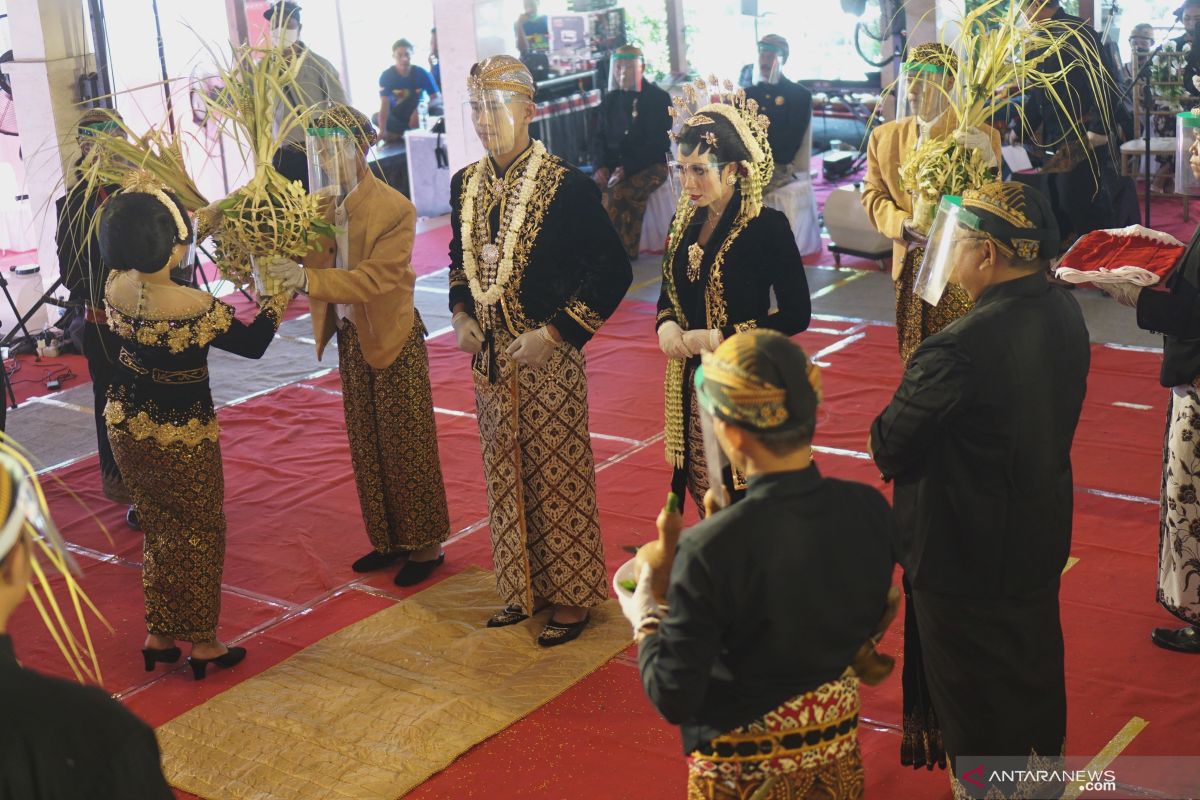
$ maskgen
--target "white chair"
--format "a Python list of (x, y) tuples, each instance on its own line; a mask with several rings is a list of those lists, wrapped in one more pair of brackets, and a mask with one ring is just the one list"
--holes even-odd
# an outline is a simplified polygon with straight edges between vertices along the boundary
[(812, 138), (812, 128), (811, 123), (797, 154), (790, 165), (795, 178), (790, 182), (764, 196), (764, 205), (779, 210), (787, 216), (800, 254), (811, 254), (819, 252), (822, 248), (821, 231), (816, 199), (810, 173)]

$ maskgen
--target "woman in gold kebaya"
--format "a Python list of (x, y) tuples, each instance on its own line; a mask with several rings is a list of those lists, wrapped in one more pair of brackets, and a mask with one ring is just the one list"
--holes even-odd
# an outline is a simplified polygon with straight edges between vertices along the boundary
[[(699, 83), (686, 89), (687, 100), (679, 99), (673, 112), (684, 123), (675, 138), (679, 155), (670, 167), (680, 193), (663, 260), (657, 324), (660, 348), (669, 359), (666, 378), (665, 421), (666, 455), (674, 470), (671, 489), (681, 498), (687, 489), (703, 515), (702, 499), (709, 484), (699, 416), (691, 386), (701, 353), (714, 350), (724, 338), (745, 330), (767, 327), (791, 336), (808, 327), (811, 305), (802, 260), (786, 216), (762, 205), (762, 188), (772, 174), (773, 162), (766, 134), (767, 121), (741, 92), (724, 95), (720, 102), (700, 103), (695, 98), (717, 88)], [(726, 468), (723, 480), (736, 498), (745, 488), (744, 477)], [(779, 307), (772, 310), (772, 289)]]
[(224, 488), (218, 429), (209, 384), (207, 359), (210, 346), (251, 358), (260, 358), (272, 340), (289, 298), (285, 293), (260, 299), (261, 309), (252, 324), (238, 322), (231, 307), (207, 293), (172, 283), (169, 269), (186, 256), (194, 235), (182, 201), (154, 185), (143, 185), (110, 198), (101, 217), (99, 236), (102, 260), (113, 269), (104, 292), (109, 325), (119, 341), (116, 370), (109, 389), (105, 415), (114, 456), (131, 495), (144, 533), (143, 583), (148, 633), (143, 651), (147, 672), (158, 662), (176, 662), (181, 654), (176, 641), (191, 642), (189, 661), (196, 679), (203, 678), (209, 663), (230, 667), (246, 656), (243, 647), (228, 647), (216, 638), (225, 543)]

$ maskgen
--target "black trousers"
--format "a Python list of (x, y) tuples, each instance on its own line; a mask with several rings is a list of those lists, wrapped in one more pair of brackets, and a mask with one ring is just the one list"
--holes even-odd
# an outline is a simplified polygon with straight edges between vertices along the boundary
[[(106, 492), (112, 487), (123, 493), (123, 482), (110, 446), (104, 414), (108, 388), (113, 378), (116, 363), (122, 342), (108, 326), (87, 322), (84, 327), (83, 338), (83, 353), (87, 361), (94, 394), (94, 413), (100, 466)], [(125, 502), (125, 498), (119, 494), (114, 500)]]
[(1095, 164), (1085, 160), (1067, 172), (1051, 174), (1050, 179), (1050, 198), (1064, 242), (1071, 236), (1081, 236), (1092, 231), (1114, 227), (1117, 214), (1114, 192), (1118, 184), (1118, 178), (1113, 161), (1103, 146), (1094, 151), (1099, 163)]
[(275, 152), (272, 158), (272, 166), (282, 175), (289, 180), (295, 181), (300, 180), (306, 192), (309, 190), (308, 175), (308, 164), (306, 150), (286, 145)]

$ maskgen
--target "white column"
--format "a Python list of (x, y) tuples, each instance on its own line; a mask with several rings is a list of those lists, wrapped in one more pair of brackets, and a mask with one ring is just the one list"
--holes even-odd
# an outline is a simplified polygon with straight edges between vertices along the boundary
[(15, 61), (5, 69), (12, 79), (15, 108), (26, 173), (26, 184), (37, 234), (40, 275), (44, 288), (49, 288), (59, 274), (54, 238), (55, 228), (55, 200), (64, 192), (64, 178), (70, 174), (71, 164), (78, 155), (73, 134), (79, 111), (77, 107), (77, 77), (93, 68), (90, 57), (92, 47), (84, 16), (84, 5), (77, 0), (8, 0), (8, 12)]
[(466, 84), (470, 68), (477, 60), (477, 41), (475, 23), (475, 2), (471, 0), (434, 0), (434, 13), (438, 36), (439, 60), (446, 121), (446, 142), (452, 173), (482, 157), (484, 151), (475, 133), (466, 123), (462, 109), (467, 100)]

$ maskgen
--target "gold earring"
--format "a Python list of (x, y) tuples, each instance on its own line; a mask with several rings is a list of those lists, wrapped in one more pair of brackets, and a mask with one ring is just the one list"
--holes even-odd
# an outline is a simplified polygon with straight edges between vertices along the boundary
[(734, 186), (737, 182), (738, 178), (736, 174), (730, 174), (726, 179), (727, 185)]

